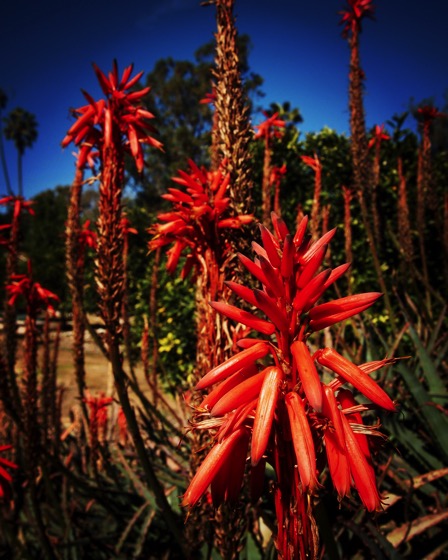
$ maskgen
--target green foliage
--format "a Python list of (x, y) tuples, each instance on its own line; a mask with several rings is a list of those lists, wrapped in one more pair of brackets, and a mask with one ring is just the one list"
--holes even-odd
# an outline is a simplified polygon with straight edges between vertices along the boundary
[(43, 191), (34, 197), (33, 204), (34, 215), (23, 215), (23, 252), (31, 260), (33, 267), (33, 274), (38, 282), (47, 289), (57, 294), (62, 301), (66, 301), (67, 293), (67, 287), (65, 275), (65, 224), (67, 217), (67, 210), (70, 188), (66, 186), (59, 186), (54, 189)]

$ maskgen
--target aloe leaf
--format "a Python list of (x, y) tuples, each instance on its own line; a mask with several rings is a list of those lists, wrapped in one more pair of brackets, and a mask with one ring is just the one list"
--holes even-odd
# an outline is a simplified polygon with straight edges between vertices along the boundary
[[(384, 423), (389, 432), (393, 435), (421, 467), (424, 472), (441, 469), (445, 466), (439, 459), (425, 449), (425, 444), (415, 432), (408, 429), (400, 420), (400, 417), (384, 417)], [(413, 472), (412, 467), (408, 466), (407, 470), (410, 476), (417, 476), (418, 472)], [(431, 487), (434, 490), (435, 492), (435, 488)]]
[(435, 344), (439, 335), (441, 328), (445, 320), (447, 308), (448, 307), (444, 306), (436, 324), (433, 329), (429, 340), (427, 346), (427, 350), (430, 355), (434, 349)]
[[(140, 517), (148, 506), (150, 505), (149, 502), (144, 502), (140, 508), (138, 508), (125, 528), (115, 548), (115, 552), (118, 554), (120, 553), (123, 546), (132, 529), (138, 521)], [(152, 510), (150, 513), (154, 514), (156, 510)]]
[(409, 325), (408, 331), (417, 351), (418, 356), (423, 372), (428, 383), (429, 391), (433, 398), (434, 402), (440, 404), (444, 404), (448, 397), (445, 386), (436, 369), (435, 365), (412, 325)]
[[(396, 366), (399, 372), (409, 389), (418, 406), (417, 414), (421, 415), (423, 421), (427, 426), (431, 434), (434, 443), (438, 448), (443, 456), (448, 460), (448, 421), (446, 416), (434, 407), (429, 404), (431, 400), (430, 396), (416, 376), (416, 374), (401, 363)], [(437, 469), (442, 467), (433, 467)]]
[(156, 513), (154, 510), (148, 512), (148, 514), (142, 526), (139, 537), (136, 542), (135, 547), (134, 554), (134, 558), (140, 558), (141, 556), (146, 539), (149, 530)]

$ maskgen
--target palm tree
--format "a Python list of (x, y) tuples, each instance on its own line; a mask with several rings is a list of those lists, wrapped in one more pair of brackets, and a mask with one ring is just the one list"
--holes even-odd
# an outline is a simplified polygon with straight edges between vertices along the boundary
[(6, 188), (8, 195), (13, 195), (8, 170), (4, 148), (3, 139), (2, 120), (2, 112), (5, 108), (7, 104), (8, 99), (6, 94), (4, 90), (0, 89), (0, 157), (2, 164), (3, 172), (5, 180)]
[(23, 156), (25, 149), (31, 147), (38, 137), (36, 116), (24, 109), (17, 107), (10, 112), (4, 119), (5, 126), (4, 131), (5, 138), (13, 141), (18, 153), (18, 195), (23, 196), (22, 161)]

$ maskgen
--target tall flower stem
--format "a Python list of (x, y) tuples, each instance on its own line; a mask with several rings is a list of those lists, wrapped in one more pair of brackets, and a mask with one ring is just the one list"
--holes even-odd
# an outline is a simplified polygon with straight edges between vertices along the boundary
[(226, 168), (230, 175), (230, 197), (236, 214), (241, 214), (249, 212), (252, 205), (251, 195), (252, 189), (252, 174), (249, 155), (249, 144), (252, 137), (249, 116), (249, 106), (244, 94), (239, 65), (239, 57), (237, 45), (237, 33), (233, 11), (234, 0), (216, 0), (217, 20), (216, 46), (215, 93), (215, 103), (218, 133), (215, 138), (219, 142), (218, 151), (222, 159), (226, 160)]
[(85, 376), (85, 355), (84, 344), (85, 330), (84, 295), (84, 259), (81, 254), (80, 241), (81, 228), (80, 223), (81, 201), (84, 173), (82, 168), (77, 167), (74, 180), (71, 189), (66, 228), (66, 271), (72, 302), (73, 348), (73, 359), (79, 400), (85, 419), (89, 418), (88, 413), (83, 399), (86, 387)]
[(359, 0), (355, 0), (350, 3), (349, 11), (343, 12), (342, 22), (346, 22), (343, 36), (348, 38), (350, 50), (349, 95), (350, 126), (351, 136), (351, 148), (353, 172), (353, 181), (354, 189), (357, 195), (361, 210), (361, 214), (368, 241), (373, 263), (380, 287), (384, 295), (384, 302), (389, 314), (390, 322), (393, 330), (395, 326), (395, 318), (384, 279), (371, 225), (365, 195), (369, 190), (372, 181), (370, 164), (368, 160), (368, 145), (366, 131), (363, 98), (363, 80), (364, 74), (360, 61), (360, 43), (361, 21), (364, 16), (374, 11), (371, 1), (363, 2)]
[(406, 263), (412, 263), (414, 257), (409, 214), (409, 208), (407, 198), (407, 184), (403, 169), (402, 159), (398, 158), (398, 176), (399, 180), (398, 193), (398, 200), (397, 217), (399, 241), (400, 246), (402, 250), (402, 255)]
[(182, 550), (183, 538), (175, 516), (168, 502), (164, 490), (157, 477), (144, 444), (135, 413), (131, 405), (127, 389), (128, 379), (123, 369), (123, 359), (120, 349), (122, 331), (120, 323), (124, 290), (122, 209), (121, 204), (124, 164), (123, 155), (118, 147), (122, 143), (116, 138), (114, 142), (104, 148), (102, 156), (102, 173), (100, 187), (98, 228), (97, 285), (100, 300), (100, 308), (106, 331), (106, 344), (114, 378), (115, 386), (127, 423), (134, 444), (149, 487), (153, 491), (157, 503), (164, 515), (167, 525)]
[(271, 170), (272, 150), (270, 146), (270, 140), (269, 137), (265, 138), (262, 182), (262, 200), (261, 221), (266, 228), (270, 222), (270, 216), (272, 209), (272, 197), (270, 177), (271, 175)]

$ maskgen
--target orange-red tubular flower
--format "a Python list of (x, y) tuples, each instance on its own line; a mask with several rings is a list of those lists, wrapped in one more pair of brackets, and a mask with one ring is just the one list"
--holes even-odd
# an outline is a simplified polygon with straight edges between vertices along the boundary
[(383, 295), (377, 292), (372, 292), (349, 296), (319, 305), (310, 310), (309, 314), (310, 320), (310, 326), (312, 330), (317, 331), (348, 318), (367, 309)]
[(366, 373), (357, 366), (341, 355), (337, 351), (332, 348), (326, 348), (316, 352), (316, 359), (322, 365), (328, 368), (350, 383), (375, 404), (385, 409), (393, 412), (396, 410), (393, 402), (383, 389), (380, 388), (375, 381), (370, 378)]
[(349, 495), (351, 486), (351, 476), (350, 467), (345, 444), (345, 437), (344, 440), (344, 445), (342, 449), (338, 442), (336, 434), (329, 428), (327, 428), (324, 433), (324, 439), (326, 455), (331, 478), (334, 486), (340, 498), (342, 498)]
[[(221, 442), (216, 444), (211, 450), (197, 471), (182, 499), (182, 506), (188, 506), (192, 508), (204, 493), (228, 458), (232, 455), (241, 438), (247, 439), (247, 430), (243, 428), (230, 434), (230, 436)], [(228, 470), (229, 476), (232, 476), (232, 471)]]
[(204, 389), (228, 377), (240, 369), (253, 365), (255, 361), (266, 356), (269, 351), (270, 347), (267, 342), (260, 342), (242, 351), (214, 368), (203, 377), (197, 384), (195, 390)]
[(247, 430), (243, 430), (240, 436), (232, 449), (232, 453), (226, 456), (217, 474), (211, 482), (211, 490), (213, 505), (217, 508), (223, 501), (227, 501), (231, 503), (236, 502), (240, 494), (240, 491), (243, 480), (248, 449), (249, 437)]
[(275, 331), (275, 327), (272, 323), (262, 319), (250, 313), (232, 305), (220, 302), (211, 302), (211, 306), (217, 311), (223, 315), (258, 331), (261, 333), (269, 335)]
[[(380, 503), (368, 443), (369, 426), (363, 426), (358, 406), (350, 392), (339, 387), (348, 382), (378, 406), (390, 411), (396, 410), (393, 402), (368, 374), (395, 360), (387, 359), (356, 366), (333, 349), (319, 349), (311, 356), (307, 340), (312, 333), (361, 311), (373, 304), (382, 295), (376, 292), (346, 297), (316, 305), (323, 293), (346, 272), (350, 265), (344, 264), (332, 269), (320, 270), (329, 243), (334, 235), (333, 229), (313, 243), (306, 233), (307, 217), (300, 222), (295, 233), (290, 233), (282, 220), (272, 214), (273, 232), (261, 226), (261, 243), (251, 243), (256, 256), (253, 260), (239, 254), (242, 264), (255, 279), (252, 285), (226, 282), (230, 289), (252, 307), (250, 313), (236, 306), (218, 302), (211, 303), (216, 311), (246, 326), (244, 337), (237, 342), (240, 351), (205, 375), (195, 388), (202, 389), (218, 384), (198, 407), (198, 428), (215, 429), (214, 436), (221, 447), (213, 448), (206, 464), (213, 472), (206, 475), (200, 467), (201, 476), (198, 495), (187, 493), (186, 504), (190, 506), (213, 478), (212, 493), (215, 505), (238, 492), (246, 442), (241, 441), (241, 453), (237, 447), (224, 451), (242, 429), (250, 441), (250, 474), (254, 500), (259, 497), (263, 483), (265, 464), (271, 465), (275, 472), (275, 504), (278, 526), (276, 542), (280, 553), (296, 558), (306, 556), (311, 548), (309, 535), (313, 532), (306, 504), (319, 485), (319, 469), (328, 466), (334, 486), (340, 498), (348, 495), (354, 485), (367, 509), (376, 510)], [(330, 368), (336, 375), (334, 380), (324, 386), (320, 377), (322, 366)], [(229, 485), (233, 454), (238, 465), (234, 491)], [(224, 452), (227, 459), (219, 459)], [(220, 461), (220, 468), (213, 466)]]
[(266, 369), (259, 373), (243, 381), (220, 398), (218, 402), (212, 407), (211, 414), (214, 416), (222, 416), (259, 396), (266, 373)]
[(290, 423), (291, 434), (301, 482), (304, 489), (308, 489), (312, 492), (317, 487), (315, 450), (311, 431), (303, 403), (300, 397), (294, 392), (290, 392), (285, 396), (285, 401)]
[(293, 362), (297, 370), (302, 383), (302, 387), (310, 404), (317, 412), (321, 412), (322, 408), (322, 388), (320, 379), (313, 360), (306, 345), (303, 341), (295, 341), (291, 346), (290, 350), (293, 357)]
[(350, 470), (360, 497), (364, 505), (368, 511), (381, 510), (381, 503), (376, 484), (374, 473), (359, 445), (347, 419), (341, 414), (342, 423), (345, 437), (348, 461), (350, 466)]
[(249, 364), (249, 365), (241, 369), (217, 385), (203, 400), (198, 408), (202, 410), (211, 410), (214, 406), (225, 394), (246, 379), (258, 373), (258, 370), (255, 364)]
[(251, 458), (252, 466), (257, 465), (266, 450), (270, 434), (281, 383), (283, 378), (283, 369), (274, 366), (266, 368), (263, 384), (260, 393), (253, 428), (251, 452)]

